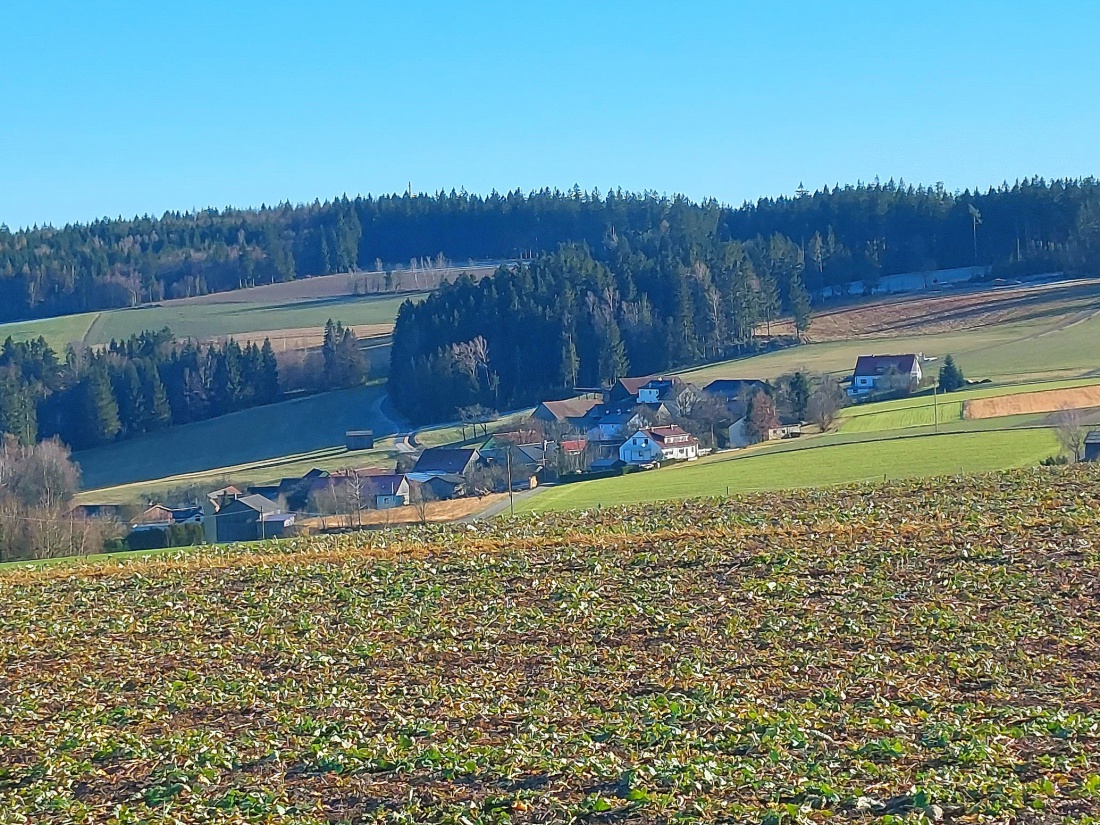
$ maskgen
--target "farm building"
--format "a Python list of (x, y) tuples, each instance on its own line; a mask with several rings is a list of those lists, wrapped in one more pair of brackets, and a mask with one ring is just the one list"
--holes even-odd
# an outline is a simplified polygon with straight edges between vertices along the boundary
[(882, 355), (859, 356), (852, 377), (851, 384), (847, 391), (850, 396), (855, 397), (864, 396), (876, 391), (890, 388), (891, 381), (900, 381), (904, 389), (911, 391), (918, 386), (923, 378), (919, 356), (914, 354)]
[(1085, 439), (1084, 446), (1084, 454), (1083, 456), (1085, 461), (1093, 462), (1100, 461), (1100, 430), (1093, 430), (1088, 433)]
[(346, 449), (350, 451), (365, 450), (373, 449), (374, 445), (374, 434), (372, 430), (348, 430), (345, 434)]
[(619, 450), (619, 458), (624, 464), (641, 465), (666, 460), (695, 460), (698, 456), (699, 443), (696, 438), (675, 424), (666, 426), (639, 429), (623, 443)]
[(703, 391), (709, 395), (726, 404), (732, 404), (739, 403), (758, 391), (768, 391), (768, 385), (765, 381), (749, 379), (716, 379), (705, 386)]
[(156, 504), (149, 507), (138, 516), (131, 525), (131, 530), (138, 531), (153, 529), (163, 529), (175, 524), (198, 524), (203, 522), (203, 507), (170, 508), (161, 504)]
[(633, 378), (622, 378), (616, 381), (604, 394), (605, 403), (610, 407), (616, 409), (628, 406), (632, 406), (637, 403), (639, 391), (652, 380), (647, 377), (635, 377)]
[[(801, 437), (802, 423), (796, 420), (781, 420), (779, 426), (769, 429), (765, 439), (761, 440), (769, 441)], [(758, 442), (746, 432), (746, 418), (742, 417), (733, 423), (728, 430), (729, 447), (734, 448), (742, 448)]]
[(476, 466), (481, 458), (479, 450), (475, 448), (457, 448), (433, 447), (425, 450), (418, 458), (412, 472), (419, 474), (436, 475), (455, 475), (464, 476)]
[(531, 414), (532, 419), (548, 424), (566, 425), (580, 432), (586, 431), (591, 422), (600, 414), (601, 400), (594, 398), (574, 398), (555, 401), (548, 401), (540, 403)]
[(208, 542), (236, 542), (278, 537), (284, 534), (286, 528), (295, 522), (292, 514), (284, 513), (276, 503), (260, 495), (248, 495), (226, 501), (216, 513), (210, 503), (204, 522)]

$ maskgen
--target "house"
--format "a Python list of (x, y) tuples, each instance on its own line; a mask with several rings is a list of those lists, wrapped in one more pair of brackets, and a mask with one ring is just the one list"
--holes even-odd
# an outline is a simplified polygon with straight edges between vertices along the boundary
[(408, 505), (410, 500), (410, 486), (405, 474), (371, 475), (367, 477), (372, 487), (375, 509), (383, 510)]
[[(857, 361), (847, 393), (852, 397), (861, 397), (876, 391), (895, 389), (915, 390), (923, 378), (919, 357), (916, 353), (902, 355), (880, 355), (860, 356)], [(898, 386), (893, 386), (893, 382), (898, 382)]]
[(208, 541), (221, 543), (273, 538), (283, 535), (287, 527), (294, 523), (293, 514), (287, 514), (273, 501), (262, 496), (253, 494), (226, 501), (215, 514), (212, 503), (205, 508), (206, 516), (204, 521)]
[(231, 485), (209, 492), (206, 497), (213, 506), (215, 512), (219, 509), (225, 501), (231, 500), (239, 497), (244, 494), (242, 490), (232, 485)]
[(446, 473), (440, 474), (411, 472), (406, 475), (410, 486), (410, 495), (413, 497), (424, 492), (429, 500), (448, 500), (461, 497), (466, 494), (467, 484), (466, 478), (461, 475)]
[(702, 391), (693, 384), (684, 381), (675, 375), (668, 378), (652, 379), (640, 387), (637, 394), (637, 404), (664, 408), (669, 418), (687, 413), (702, 396)]
[(589, 468), (589, 472), (596, 473), (608, 472), (619, 469), (625, 465), (619, 457), (605, 457), (596, 459), (592, 461)]
[(638, 401), (638, 394), (642, 387), (649, 383), (651, 379), (647, 377), (637, 377), (633, 378), (619, 378), (604, 394), (604, 401), (609, 408), (618, 409), (628, 406), (634, 406)]
[[(794, 419), (781, 418), (779, 426), (769, 429), (763, 441), (769, 441), (800, 437), (802, 432), (802, 423)], [(747, 418), (741, 417), (731, 425), (728, 430), (729, 447), (734, 448), (743, 448), (757, 442), (755, 438), (751, 437), (746, 430)]]
[(412, 472), (420, 474), (435, 475), (453, 475), (464, 476), (472, 470), (481, 459), (479, 450), (475, 448), (457, 448), (433, 447), (424, 450), (417, 460)]
[(198, 506), (179, 508), (170, 508), (161, 504), (156, 504), (149, 507), (138, 516), (131, 525), (131, 531), (140, 531), (152, 529), (165, 529), (175, 524), (200, 524), (203, 520), (203, 508)]
[(639, 414), (633, 410), (628, 410), (608, 413), (599, 418), (593, 427), (589, 429), (587, 435), (589, 440), (599, 442), (621, 442), (626, 434), (641, 426), (645, 423)]
[(757, 391), (768, 392), (768, 385), (765, 381), (752, 379), (716, 379), (705, 386), (702, 391), (727, 405), (739, 404)]
[(601, 400), (597, 398), (588, 397), (541, 402), (531, 414), (531, 418), (545, 424), (554, 424), (569, 427), (579, 432), (587, 430), (592, 420), (600, 414)]
[(1084, 460), (1091, 462), (1100, 461), (1100, 430), (1094, 430), (1087, 433), (1084, 443)]
[(619, 458), (624, 464), (640, 465), (667, 460), (695, 460), (699, 453), (699, 443), (697, 439), (677, 425), (665, 426), (639, 429), (623, 443), (619, 449)]

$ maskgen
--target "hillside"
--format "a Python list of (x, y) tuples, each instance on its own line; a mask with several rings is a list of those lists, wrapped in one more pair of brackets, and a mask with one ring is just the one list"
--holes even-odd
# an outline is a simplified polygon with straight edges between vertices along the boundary
[(0, 570), (0, 686), (19, 701), (0, 703), (0, 823), (66, 821), (211, 823), (693, 821), (800, 823), (828, 821), (1064, 822), (1100, 815), (1096, 697), (1100, 694), (1100, 556), (1094, 540), (1100, 527), (1099, 470), (1079, 468), (823, 491), (692, 502), (454, 529), (436, 528), (203, 550), (109, 563)]

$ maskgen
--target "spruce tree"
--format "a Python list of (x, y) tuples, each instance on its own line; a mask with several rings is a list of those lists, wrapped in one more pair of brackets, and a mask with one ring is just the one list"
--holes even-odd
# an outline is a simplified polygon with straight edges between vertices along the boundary
[(966, 381), (962, 371), (955, 362), (952, 355), (948, 354), (945, 359), (939, 373), (939, 389), (943, 392), (952, 392), (965, 386)]
[(80, 408), (83, 425), (82, 437), (84, 442), (83, 446), (94, 446), (110, 442), (119, 434), (121, 427), (118, 404), (105, 368), (96, 365), (82, 381), (80, 396)]

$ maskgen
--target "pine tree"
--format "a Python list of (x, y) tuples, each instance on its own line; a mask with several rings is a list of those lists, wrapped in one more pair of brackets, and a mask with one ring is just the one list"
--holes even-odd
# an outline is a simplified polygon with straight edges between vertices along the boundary
[(256, 398), (259, 403), (271, 403), (279, 397), (279, 383), (278, 362), (269, 339), (265, 339), (260, 354), (260, 365)]
[(37, 419), (36, 400), (26, 385), (16, 377), (9, 376), (0, 381), (0, 431), (14, 436), (21, 444), (28, 445), (34, 444), (37, 438)]
[(172, 415), (166, 390), (155, 364), (142, 362), (142, 371), (143, 410), (145, 417), (143, 424), (143, 431), (153, 431), (172, 425)]
[(800, 335), (808, 330), (811, 322), (811, 299), (800, 278), (796, 276), (790, 282), (790, 296), (791, 308), (796, 332)]
[(952, 355), (948, 354), (945, 359), (939, 373), (939, 389), (943, 392), (952, 392), (963, 387), (966, 383), (964, 375), (962, 371), (955, 362)]
[(82, 382), (80, 396), (80, 413), (83, 425), (82, 432), (83, 446), (94, 446), (110, 442), (119, 434), (121, 427), (118, 404), (105, 368), (97, 366), (92, 369)]

